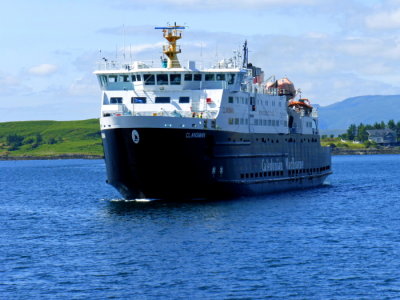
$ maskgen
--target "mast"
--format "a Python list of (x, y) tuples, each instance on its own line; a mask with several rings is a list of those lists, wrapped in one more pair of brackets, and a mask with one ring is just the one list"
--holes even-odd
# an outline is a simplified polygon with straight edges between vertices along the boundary
[(155, 27), (155, 29), (161, 29), (163, 32), (163, 37), (168, 41), (168, 45), (164, 45), (163, 48), (163, 53), (167, 56), (168, 60), (167, 68), (181, 68), (181, 66), (177, 56), (177, 54), (182, 52), (181, 51), (180, 46), (176, 44), (177, 40), (181, 39), (182, 37), (182, 30), (186, 28), (185, 26), (179, 26), (175, 23), (173, 26), (159, 27)]
[(243, 46), (243, 68), (247, 68), (248, 66), (248, 53), (247, 40), (246, 40)]

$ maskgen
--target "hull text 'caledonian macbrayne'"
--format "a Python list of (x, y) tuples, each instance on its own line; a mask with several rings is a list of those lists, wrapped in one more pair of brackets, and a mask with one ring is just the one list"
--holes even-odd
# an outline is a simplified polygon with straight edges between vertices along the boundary
[(104, 58), (96, 72), (102, 91), (101, 127), (108, 181), (127, 199), (190, 199), (262, 194), (271, 192), (320, 186), (331, 172), (331, 157), (329, 148), (321, 147), (319, 134), (317, 113), (307, 100), (296, 97), (296, 91), (293, 85), (287, 78), (264, 81), (262, 70), (248, 62), (247, 42), (243, 48), (243, 53), (230, 59), (225, 59), (207, 68), (197, 68), (196, 63), (190, 60), (186, 66), (181, 66), (177, 56), (181, 51), (176, 41), (181, 38), (184, 26), (155, 27), (161, 29), (168, 42), (163, 48), (164, 55), (158, 68), (143, 62), (118, 63)]

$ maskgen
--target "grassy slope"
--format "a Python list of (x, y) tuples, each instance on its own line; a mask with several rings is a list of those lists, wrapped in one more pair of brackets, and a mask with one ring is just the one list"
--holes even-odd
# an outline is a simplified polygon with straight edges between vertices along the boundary
[[(19, 156), (48, 156), (68, 154), (99, 155), (103, 155), (102, 144), (100, 134), (99, 119), (90, 119), (79, 121), (32, 121), (10, 122), (0, 123), (0, 155)], [(39, 133), (44, 141), (34, 148), (28, 143), (20, 146), (18, 150), (10, 151), (9, 147), (6, 142), (6, 136), (16, 134), (24, 137), (25, 141), (30, 138), (34, 137)], [(51, 138), (55, 139), (57, 143), (51, 144), (47, 143)]]
[(354, 143), (351, 141), (342, 141), (338, 138), (324, 138), (326, 139), (321, 139), (321, 145), (324, 146), (329, 146), (333, 144), (336, 146), (334, 147), (350, 149), (356, 149), (354, 150), (369, 148), (363, 143)]

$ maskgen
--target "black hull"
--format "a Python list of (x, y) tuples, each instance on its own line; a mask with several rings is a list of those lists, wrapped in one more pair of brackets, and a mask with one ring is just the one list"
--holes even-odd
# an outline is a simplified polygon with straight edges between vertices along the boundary
[(246, 195), (256, 195), (287, 190), (314, 187), (322, 184), (331, 171), (330, 149), (320, 147), (319, 138), (314, 135), (243, 134), (213, 130), (146, 128), (119, 128), (102, 131), (108, 182), (118, 190), (125, 199), (147, 198), (152, 199), (183, 199), (228, 198)]

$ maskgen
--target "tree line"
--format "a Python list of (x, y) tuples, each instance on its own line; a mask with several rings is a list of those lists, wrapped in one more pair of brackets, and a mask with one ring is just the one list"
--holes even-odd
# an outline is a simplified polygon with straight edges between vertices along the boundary
[(372, 125), (365, 125), (361, 122), (359, 125), (353, 124), (350, 125), (347, 130), (344, 134), (337, 136), (340, 138), (346, 140), (365, 142), (368, 141), (369, 136), (367, 130), (390, 129), (397, 133), (398, 141), (400, 141), (400, 121), (396, 122), (393, 120), (389, 120), (386, 124), (383, 120), (382, 122), (377, 122)]
[(5, 137), (5, 145), (9, 148), (7, 149), (11, 151), (18, 150), (21, 146), (25, 145), (29, 145), (29, 148), (33, 149), (38, 147), (39, 145), (46, 144), (54, 144), (58, 142), (62, 141), (62, 139), (56, 139), (52, 137), (44, 139), (40, 133), (34, 134), (36, 135), (26, 137), (18, 134), (10, 134)]

